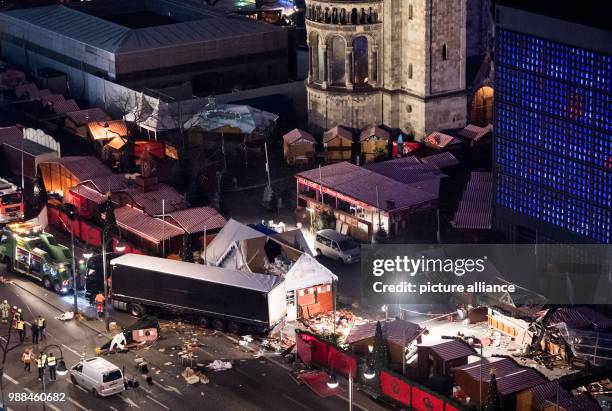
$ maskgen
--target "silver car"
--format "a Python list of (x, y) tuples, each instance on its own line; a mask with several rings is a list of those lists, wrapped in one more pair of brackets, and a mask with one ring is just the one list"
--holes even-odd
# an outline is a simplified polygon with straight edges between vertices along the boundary
[(350, 237), (331, 229), (327, 229), (316, 232), (314, 247), (318, 254), (348, 264), (354, 263), (360, 261), (360, 245)]

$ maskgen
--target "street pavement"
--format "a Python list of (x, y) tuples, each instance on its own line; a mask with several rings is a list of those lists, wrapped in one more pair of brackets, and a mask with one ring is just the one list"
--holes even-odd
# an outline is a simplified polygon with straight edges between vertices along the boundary
[[(205, 373), (211, 379), (209, 384), (188, 385), (180, 375), (183, 369), (174, 350), (191, 332), (187, 325), (183, 325), (183, 336), (166, 333), (150, 348), (104, 357), (124, 370), (127, 376), (136, 377), (140, 384), (138, 388), (130, 389), (117, 396), (101, 399), (71, 383), (68, 374), (44, 385), (46, 392), (66, 393), (66, 401), (46, 404), (47, 409), (55, 411), (62, 410), (201, 410), (340, 410), (348, 408), (346, 382), (340, 386), (338, 397), (320, 398), (303, 385), (297, 383), (290, 375), (290, 368), (278, 357), (266, 356), (257, 358), (237, 344), (235, 338), (221, 333), (204, 332), (195, 329), (203, 346), (197, 352), (197, 361), (205, 364), (217, 359), (231, 360), (233, 364), (232, 370)], [(21, 307), (28, 322), (41, 313), (47, 320), (47, 340), (39, 348), (49, 344), (59, 345), (68, 368), (77, 363), (81, 356), (90, 357), (95, 355), (95, 348), (108, 341), (103, 322), (98, 319), (63, 322), (54, 318), (71, 307), (72, 296), (59, 297), (28, 279), (7, 274), (12, 283), (0, 284), (0, 300), (7, 299), (9, 304)], [(6, 406), (13, 410), (39, 410), (43, 408), (41, 403), (26, 404), (8, 401), (8, 393), (44, 392), (42, 384), (38, 379), (34, 364), (30, 375), (25, 373), (20, 358), (24, 348), (32, 346), (29, 328), (27, 341), (9, 353), (6, 360), (4, 382)], [(384, 409), (361, 393), (356, 391), (354, 409), (377, 410)], [(154, 380), (150, 386), (136, 368), (136, 357), (142, 357), (149, 365), (149, 374)], [(122, 325), (132, 324), (136, 319), (126, 314), (113, 312), (112, 319)], [(6, 336), (7, 330), (5, 326), (0, 331), (0, 335)], [(15, 335), (11, 335), (11, 345), (19, 338)], [(90, 306), (88, 313), (94, 312)]]

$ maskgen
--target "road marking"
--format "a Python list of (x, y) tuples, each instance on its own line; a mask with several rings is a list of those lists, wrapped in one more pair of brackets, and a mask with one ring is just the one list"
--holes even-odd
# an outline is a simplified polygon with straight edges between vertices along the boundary
[(158, 382), (154, 380), (153, 383), (166, 391), (172, 391), (178, 393), (179, 395), (183, 395), (181, 391), (176, 388), (172, 386), (165, 386)]
[(110, 409), (114, 411), (120, 411), (118, 410), (114, 407), (113, 406), (109, 406)]
[(286, 394), (282, 394), (282, 396), (291, 402), (297, 405), (302, 408), (309, 410), (307, 409), (311, 409), (298, 401), (291, 397)]
[(169, 407), (168, 407), (162, 403), (155, 399), (149, 395), (145, 396), (151, 400), (164, 408), (164, 409), (169, 410)]
[(139, 389), (140, 387), (141, 389), (149, 394), (153, 395), (153, 392), (152, 391), (147, 389), (142, 386), (139, 385)]
[(90, 410), (79, 403), (73, 399), (69, 397), (68, 396), (68, 400), (77, 407), (81, 409), (81, 410), (88, 411), (92, 411)]
[(123, 401), (132, 407), (140, 408), (140, 406), (139, 406), (130, 399), (125, 397), (121, 394), (118, 394), (119, 398), (123, 399), (121, 400)]
[(16, 385), (20, 384), (19, 383), (19, 382), (11, 377), (5, 373), (3, 374), (4, 378), (5, 378), (9, 381)]
[(70, 380), (68, 381), (77, 388), (83, 391), (84, 392), (88, 392), (87, 390), (79, 385), (74, 383)]
[(80, 358), (82, 354), (78, 352), (70, 347), (64, 344), (61, 345), (76, 355)]

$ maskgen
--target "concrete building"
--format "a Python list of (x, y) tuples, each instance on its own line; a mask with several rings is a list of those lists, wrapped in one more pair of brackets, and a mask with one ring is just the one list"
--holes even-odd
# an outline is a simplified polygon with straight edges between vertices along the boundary
[(285, 29), (222, 12), (200, 5), (172, 0), (109, 0), (102, 2), (90, 2), (66, 6), (59, 5), (15, 10), (0, 13), (2, 57), (31, 71), (42, 68), (50, 67), (67, 74), (72, 94), (87, 93), (87, 73), (133, 88), (161, 88), (188, 83), (193, 93), (222, 93), (237, 88), (247, 88), (284, 82), (288, 80), (288, 36)]
[(507, 0), (496, 9), (496, 80), (494, 141), (496, 196), (495, 214), (499, 225), (511, 242), (545, 243), (550, 242), (585, 243), (612, 243), (612, 59), (612, 32), (607, 18), (612, 12), (611, 4), (589, 4), (582, 7), (575, 7), (548, 0), (535, 2)]
[[(418, 139), (436, 130), (464, 127), (468, 119), (468, 100), (472, 101), (470, 86), (476, 82), (483, 82), (489, 71), (479, 69), (485, 59), (481, 56), (487, 53), (490, 22), (485, 0), (382, 0), (360, 1), (306, 0), (306, 18), (307, 36), (310, 53), (310, 68), (307, 83), (309, 122), (313, 129), (328, 129), (337, 125), (343, 125), (360, 128), (370, 124), (384, 124), (413, 132)], [(468, 57), (478, 57), (468, 65)]]

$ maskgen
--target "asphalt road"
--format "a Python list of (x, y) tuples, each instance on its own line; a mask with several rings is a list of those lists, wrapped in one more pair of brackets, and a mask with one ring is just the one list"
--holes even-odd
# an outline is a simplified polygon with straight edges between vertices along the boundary
[[(306, 387), (298, 384), (289, 375), (289, 368), (277, 359), (264, 357), (254, 358), (253, 354), (242, 349), (224, 334), (199, 332), (203, 347), (197, 351), (198, 362), (206, 363), (216, 359), (232, 360), (234, 367), (230, 370), (215, 373), (207, 372), (211, 382), (206, 385), (198, 384), (190, 386), (179, 375), (183, 368), (172, 350), (193, 334), (189, 327), (179, 326), (179, 331), (168, 333), (157, 341), (151, 349), (113, 355), (105, 357), (118, 366), (125, 367), (126, 375), (136, 377), (140, 383), (140, 387), (128, 390), (117, 396), (101, 399), (71, 383), (68, 374), (46, 385), (46, 392), (66, 393), (65, 402), (47, 403), (46, 408), (54, 411), (63, 410), (186, 410), (340, 410), (348, 408), (346, 387), (341, 384), (339, 396), (324, 399), (317, 396)], [(100, 324), (90, 328), (91, 323), (64, 322), (54, 319), (61, 312), (50, 304), (61, 299), (26, 279), (16, 278), (13, 284), (0, 284), (0, 300), (7, 299), (11, 305), (17, 305), (23, 309), (25, 321), (29, 321), (41, 313), (47, 320), (47, 343), (60, 345), (67, 367), (76, 364), (83, 353), (87, 357), (94, 355), (95, 347), (107, 341), (107, 337), (96, 331)], [(8, 393), (44, 392), (33, 365), (31, 374), (25, 373), (20, 358), (24, 349), (32, 345), (28, 329), (28, 340), (8, 354), (5, 367), (4, 387), (6, 404), (11, 410), (39, 410), (43, 408), (41, 403), (26, 404), (8, 401)], [(153, 385), (147, 384), (136, 368), (135, 359), (138, 355), (148, 362)], [(360, 393), (355, 409), (382, 409)], [(119, 321), (129, 323), (132, 319), (123, 314)], [(7, 330), (5, 326), (0, 329), (0, 335), (6, 336)], [(11, 347), (18, 338), (14, 333), (11, 337)], [(24, 291), (19, 285), (31, 291)]]

